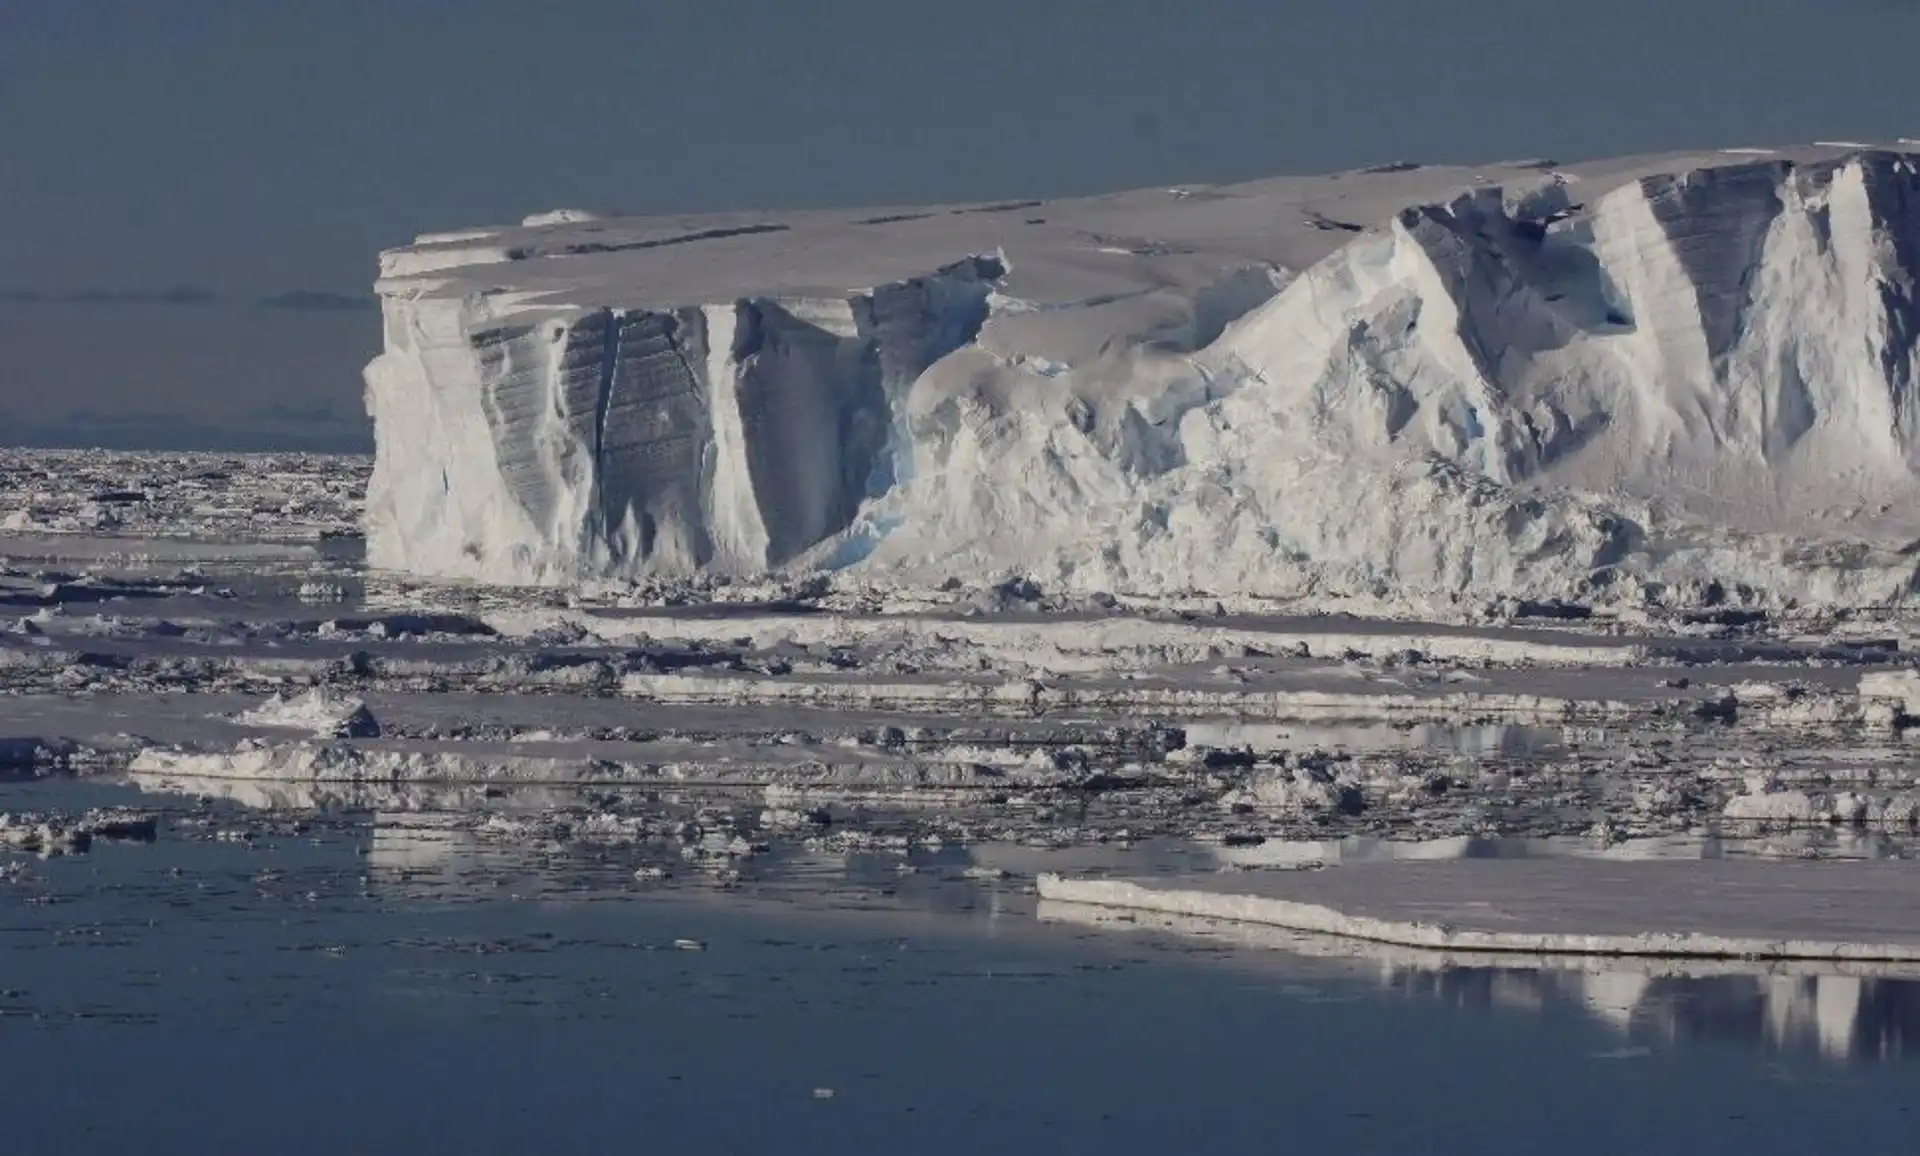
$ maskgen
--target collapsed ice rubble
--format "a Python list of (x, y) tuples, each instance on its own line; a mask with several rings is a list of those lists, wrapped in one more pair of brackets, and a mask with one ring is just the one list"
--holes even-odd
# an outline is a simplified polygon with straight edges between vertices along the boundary
[(1440, 604), (1465, 596), (1882, 604), (1911, 597), (1920, 519), (1915, 361), (1920, 332), (1920, 174), (1905, 152), (1825, 148), (1774, 155), (1641, 158), (1555, 170), (1403, 170), (1009, 207), (682, 221), (577, 219), (430, 239), (383, 257), (387, 346), (366, 374), (379, 447), (368, 513), (370, 560), (395, 569), (512, 582), (840, 566), (907, 581), (1021, 572), (1059, 589), (1302, 597), (1372, 594)]

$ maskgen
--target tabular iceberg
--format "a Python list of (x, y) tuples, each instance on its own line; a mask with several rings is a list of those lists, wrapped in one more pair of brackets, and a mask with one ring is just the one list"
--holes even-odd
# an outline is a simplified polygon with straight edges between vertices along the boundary
[(562, 210), (515, 227), (427, 237), (382, 257), (386, 349), (366, 371), (378, 451), (368, 498), (369, 559), (379, 567), (511, 583), (848, 567), (903, 582), (1021, 573), (1063, 589), (1298, 598), (1373, 595), (1438, 607), (1490, 596), (1856, 604), (1911, 597), (1919, 499), (1920, 159), (1897, 149), (1815, 148), (1469, 169), (1407, 167), (1077, 200), (914, 210), (615, 219)]

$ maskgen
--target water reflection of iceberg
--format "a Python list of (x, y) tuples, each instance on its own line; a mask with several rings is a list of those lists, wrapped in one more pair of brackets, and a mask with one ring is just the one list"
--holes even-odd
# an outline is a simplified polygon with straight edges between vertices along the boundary
[(1920, 1040), (1920, 980), (1832, 973), (1801, 975), (1745, 974), (1696, 975), (1471, 966), (1382, 968), (1381, 983), (1396, 990), (1432, 995), (1463, 1006), (1543, 1008), (1556, 1001), (1577, 1003), (1636, 1043), (1733, 1042), (1781, 1052), (1816, 1053), (1837, 1062), (1901, 1058)]
[(665, 790), (655, 787), (515, 786), (509, 790), (474, 784), (284, 782), (131, 771), (122, 780), (147, 792), (217, 800), (264, 813), (324, 820), (364, 842), (364, 888), (446, 899), (591, 892), (613, 893), (634, 885), (637, 868), (674, 881), (681, 897), (726, 895), (698, 883), (753, 883), (804, 896), (851, 892), (881, 898), (902, 907), (1002, 915), (1006, 897), (998, 888), (940, 886), (984, 877), (969, 872), (1000, 870), (959, 844), (914, 845), (899, 837), (853, 838), (840, 843), (807, 838), (825, 830), (777, 823), (757, 790)]
[(1041, 920), (1115, 930), (1161, 932), (1284, 953), (1296, 965), (1305, 959), (1345, 962), (1371, 975), (1382, 988), (1466, 1008), (1541, 1012), (1554, 1007), (1577, 1007), (1619, 1032), (1628, 1044), (1703, 1042), (1735, 1043), (1776, 1052), (1816, 1055), (1837, 1064), (1920, 1058), (1920, 964), (1841, 964), (1783, 961), (1638, 959), (1437, 952), (1289, 932), (1281, 929), (1146, 912), (1119, 911), (1042, 899), (1036, 911)]
[(1459, 836), (1415, 841), (1369, 836), (1317, 841), (1271, 840), (1252, 846), (1193, 845), (1219, 866), (1243, 868), (1292, 868), (1360, 863), (1419, 862), (1501, 859), (1587, 859), (1619, 862), (1720, 860), (1730, 858), (1795, 858), (1816, 847), (1826, 858), (1877, 859), (1900, 857), (1901, 843), (1881, 832), (1813, 830), (1780, 834), (1765, 840), (1726, 837), (1712, 833), (1648, 837), (1609, 842), (1588, 837)]

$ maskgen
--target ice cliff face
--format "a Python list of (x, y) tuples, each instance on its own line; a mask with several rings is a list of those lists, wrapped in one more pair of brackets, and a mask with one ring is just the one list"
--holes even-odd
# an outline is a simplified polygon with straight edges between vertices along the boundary
[(865, 500), (893, 486), (904, 452), (892, 417), (913, 382), (933, 362), (973, 339), (986, 315), (985, 297), (1002, 268), (994, 258), (976, 256), (914, 278), (843, 296), (752, 298), (660, 308), (613, 306), (495, 314), (488, 296), (387, 299), (386, 351), (367, 371), (380, 451), (370, 489), (369, 552), (379, 565), (519, 583), (596, 574), (768, 570), (847, 528)]
[(1914, 569), (1902, 546), (1920, 534), (1915, 360), (1920, 334), (1920, 167), (1900, 151), (1815, 149), (1769, 155), (1644, 158), (1564, 169), (1529, 163), (1482, 171), (1405, 169), (1053, 204), (617, 226), (573, 213), (526, 228), (431, 239), (386, 257), (387, 350), (367, 371), (380, 454), (369, 500), (369, 555), (377, 565), (502, 581), (850, 565), (905, 580), (1017, 572), (1066, 588), (1275, 596), (1717, 598), (1732, 586), (1770, 602), (1888, 602), (1910, 597)]
[(1432, 453), (1502, 484), (1546, 475), (1734, 510), (1757, 506), (1761, 524), (1846, 488), (1863, 497), (1888, 484), (1907, 485), (1914, 445), (1915, 276), (1920, 270), (1920, 178), (1906, 155), (1869, 153), (1819, 164), (1758, 163), (1641, 178), (1601, 197), (1585, 214), (1572, 210), (1577, 186), (1556, 183), (1517, 201), (1492, 188), (1401, 213), (1383, 233), (1348, 245), (1218, 348), (1219, 364), (1265, 387), (1227, 410), (1271, 409), (1278, 429), (1349, 455)]

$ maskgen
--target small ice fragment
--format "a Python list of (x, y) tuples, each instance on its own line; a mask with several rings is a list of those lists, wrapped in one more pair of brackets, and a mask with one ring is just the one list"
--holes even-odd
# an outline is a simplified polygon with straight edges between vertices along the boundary
[(80, 824), (98, 838), (151, 842), (157, 837), (158, 815), (123, 808), (91, 809)]
[(233, 716), (233, 720), (243, 725), (306, 730), (325, 738), (378, 738), (381, 732), (378, 722), (362, 700), (317, 686), (296, 697), (277, 694), (257, 707)]

